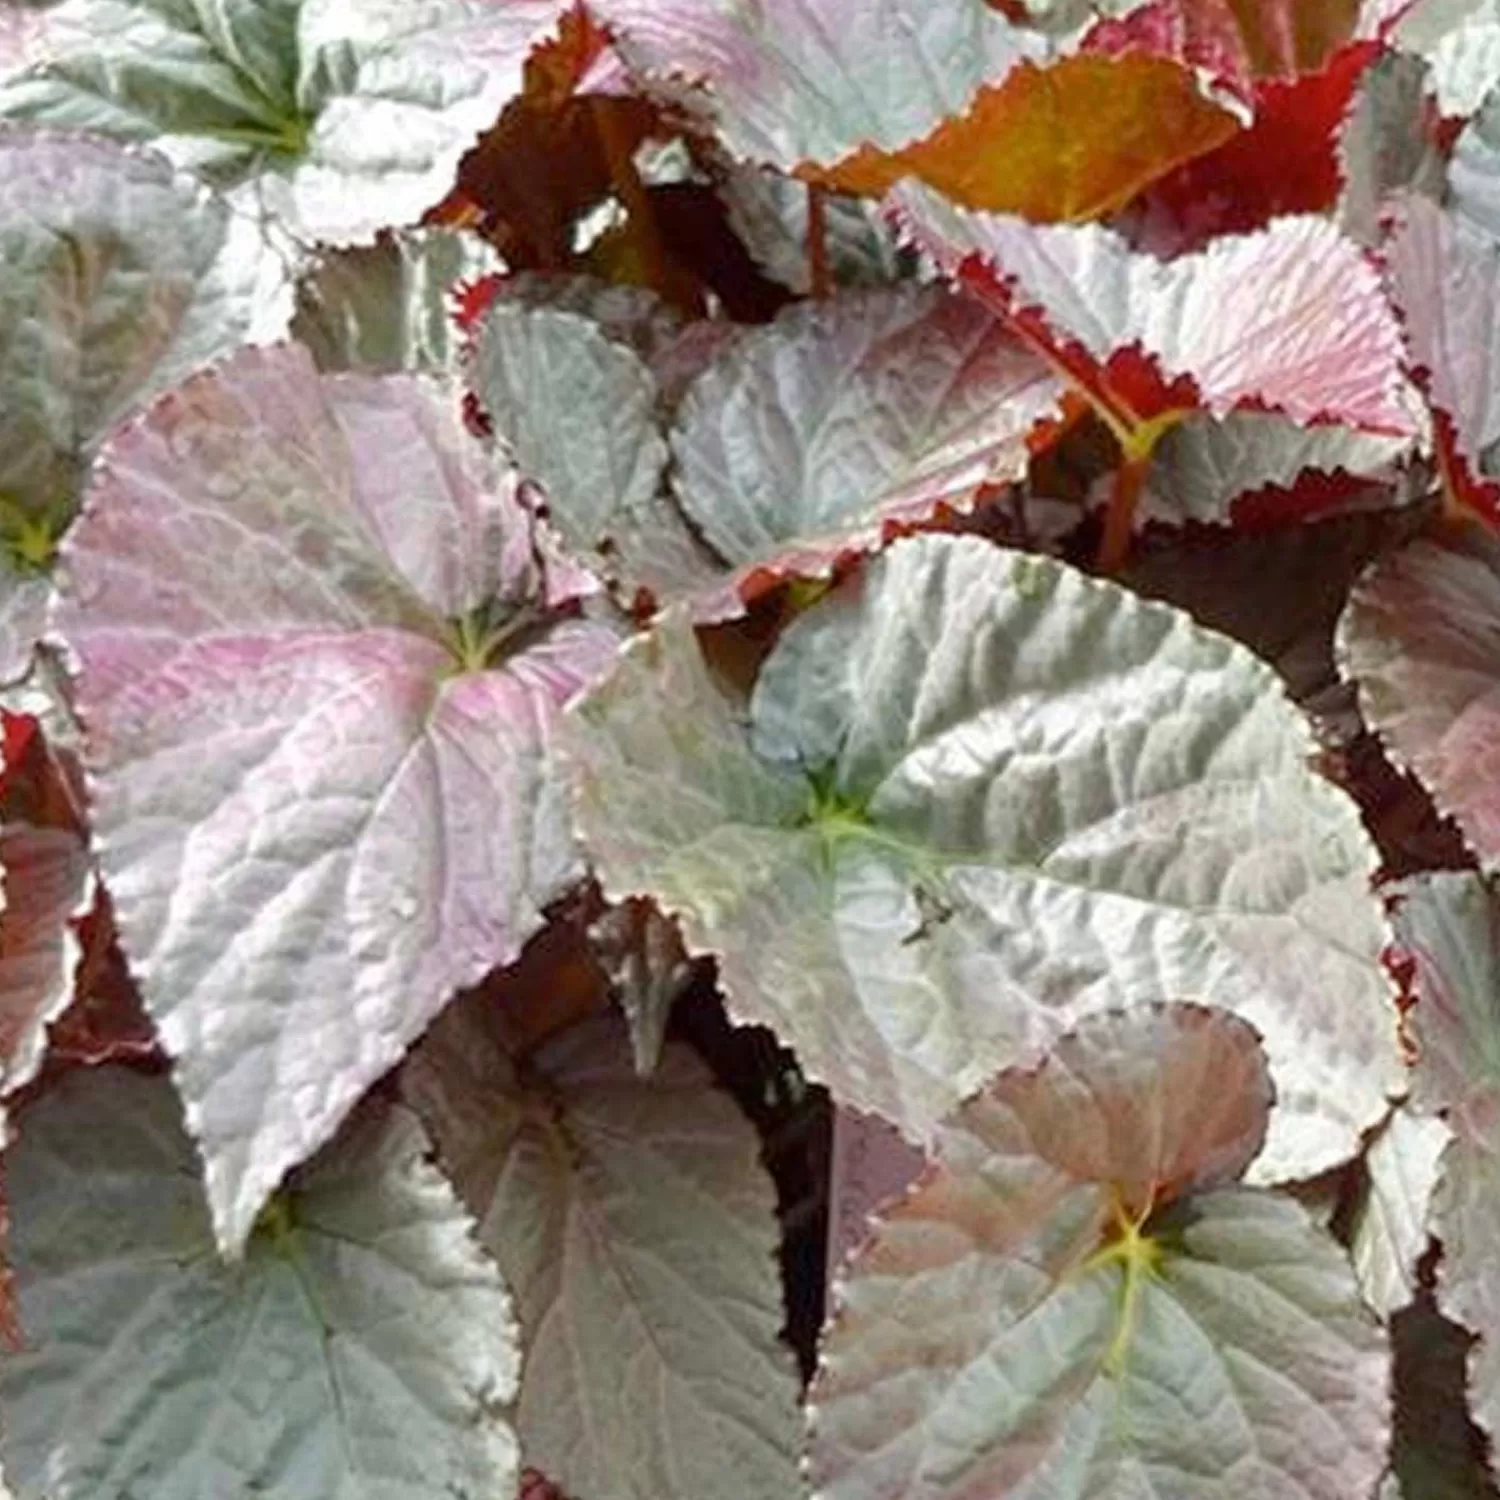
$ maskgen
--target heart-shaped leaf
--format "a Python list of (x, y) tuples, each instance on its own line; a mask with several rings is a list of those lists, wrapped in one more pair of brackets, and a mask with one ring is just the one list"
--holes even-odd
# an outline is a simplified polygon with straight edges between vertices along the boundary
[(755, 1132), (686, 1049), (670, 1044), (650, 1079), (637, 1076), (624, 1027), (609, 1017), (563, 1031), (521, 1066), (511, 1061), (481, 996), (459, 1002), (440, 1018), (408, 1067), (405, 1084), (517, 1300), (526, 1353), (515, 1422), (525, 1454), (570, 1494), (593, 1500), (654, 1500), (664, 1494), (723, 1497), (727, 1500), (784, 1500), (796, 1492), (797, 1388), (789, 1353), (777, 1341), (783, 1313), (774, 1257), (777, 1235), (773, 1189), (760, 1166)]
[(938, 1159), (904, 1200), (888, 1210), (842, 1281), (809, 1402), (810, 1468), (818, 1500), (853, 1500), (878, 1493), (918, 1500), (1024, 1496), (1029, 1500), (1111, 1500), (1126, 1495), (1225, 1500), (1248, 1493), (1274, 1500), (1344, 1500), (1371, 1492), (1387, 1461), (1389, 1354), (1381, 1329), (1361, 1305), (1342, 1249), (1293, 1201), (1231, 1185), (1257, 1151), (1272, 1094), (1252, 1029), (1226, 1014), (1182, 1005), (1090, 1017), (1035, 1070), (1005, 1072), (939, 1130)]
[(577, 615), (578, 570), (549, 565), (506, 466), (463, 429), (456, 392), (416, 376), (319, 376), (303, 349), (252, 350), (170, 394), (106, 445), (84, 515), (69, 539), (61, 628), (76, 656), (102, 859), (127, 952), (175, 1066), (191, 1133), (201, 1142), (215, 1223), (225, 1248), (238, 1247), (280, 1175), (327, 1139), (354, 1100), (393, 1063), (454, 991), (513, 958), (578, 866), (546, 758), (553, 714), (614, 655), (614, 630)]
[(483, 1500), (514, 1492), (518, 1477), (516, 1445), (503, 1411), (515, 1394), (519, 1364), (515, 1324), (497, 1271), (471, 1239), (472, 1223), (426, 1155), (427, 1141), (406, 1110), (372, 1105), (269, 1206), (239, 1265), (221, 1263), (202, 1203), (196, 1160), (169, 1082), (111, 1066), (72, 1072), (24, 1115), (18, 1143), (7, 1153), (6, 1188), (14, 1219), (10, 1238), (27, 1348), (0, 1361), (6, 1473), (20, 1500), (115, 1500), (129, 1494), (172, 1500), (253, 1495), (273, 1500)]
[(843, 1104), (882, 1114), (919, 1139), (961, 1095), (1094, 1009), (1199, 994), (1250, 1019), (1264, 1035), (1281, 1098), (1262, 1168), (1268, 1176), (1307, 1176), (1348, 1157), (1400, 1082), (1393, 1007), (1378, 963), (1383, 927), (1368, 887), (1377, 860), (1351, 802), (1308, 769), (1309, 732), (1265, 665), (1179, 614), (1055, 563), (965, 538), (927, 536), (900, 542), (791, 626), (763, 667), (748, 712), (716, 686), (680, 618), (631, 643), (612, 677), (571, 714), (565, 744), (578, 770), (580, 824), (609, 898), (648, 893), (680, 921), (689, 950), (718, 953), (721, 981), (737, 1018), (770, 1025)]

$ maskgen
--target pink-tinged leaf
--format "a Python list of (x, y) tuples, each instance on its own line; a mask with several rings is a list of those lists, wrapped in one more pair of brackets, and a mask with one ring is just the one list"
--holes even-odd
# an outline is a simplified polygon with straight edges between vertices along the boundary
[(1469, 1359), (1471, 1405), (1477, 1420), (1493, 1437), (1500, 1432), (1500, 1161), (1500, 906), (1492, 889), (1471, 871), (1422, 876), (1396, 888), (1395, 928), (1399, 942), (1415, 964), (1414, 983), (1417, 1000), (1409, 1020), (1418, 1049), (1412, 1096), (1421, 1109), (1441, 1109), (1454, 1136), (1444, 1151), (1429, 1225), (1443, 1245), (1437, 1300), (1443, 1313), (1479, 1335)]
[(841, 1282), (809, 1401), (809, 1467), (817, 1500), (1123, 1500), (1123, 1496), (1202, 1500), (1347, 1500), (1370, 1494), (1385, 1465), (1389, 1428), (1387, 1340), (1359, 1300), (1343, 1250), (1291, 1200), (1234, 1185), (1261, 1143), (1273, 1094), (1255, 1034), (1243, 1021), (1195, 1006), (1157, 1006), (1090, 1017), (1037, 1068), (1008, 1070), (953, 1115), (937, 1137), (938, 1160), (882, 1219)]
[(327, 1140), (355, 1099), (394, 1062), (452, 992), (513, 958), (578, 865), (547, 754), (553, 716), (614, 655), (615, 633), (568, 604), (502, 461), (464, 431), (456, 392), (416, 376), (318, 375), (304, 350), (253, 350), (173, 391), (105, 447), (83, 517), (65, 548), (66, 584), (58, 622), (76, 657), (101, 852), (126, 950), (169, 1054), (205, 1168), (220, 1243), (235, 1250), (281, 1175)]
[(1101, 226), (1048, 226), (958, 209), (913, 179), (896, 187), (888, 200), (916, 245), (984, 302), (1011, 319), (1082, 387), (1124, 440), (1148, 452), (1156, 432), (1186, 411), (1202, 408), (1218, 416), (1242, 408), (1277, 409), (1298, 422), (1336, 421), (1374, 432), (1413, 436), (1419, 429), (1401, 364), (1402, 336), (1372, 263), (1330, 223), (1317, 217), (1286, 217), (1253, 234), (1217, 240), (1208, 250), (1162, 263)]
[(826, 1278), (831, 1285), (846, 1259), (869, 1236), (873, 1214), (901, 1194), (916, 1179), (926, 1160), (922, 1152), (907, 1142), (896, 1129), (878, 1117), (846, 1109), (834, 1109), (828, 1183), (829, 1223), (826, 1256)]
[(4, 0), (0, 5), (0, 77), (34, 65), (43, 60), (46, 54), (46, 36), (48, 28), (48, 14), (54, 0)]
[(1429, 791), (1439, 810), (1454, 817), (1485, 871), (1500, 869), (1500, 539), (1476, 523), (1452, 530), (1445, 540), (1420, 538), (1379, 565), (1354, 589), (1340, 626), (1339, 649), (1343, 674), (1358, 684), (1362, 711), (1398, 766), (1412, 771)]
[(1223, 0), (1184, 4), (1182, 0), (1150, 0), (1121, 18), (1107, 18), (1091, 29), (1086, 42), (1088, 50), (1111, 56), (1131, 55), (1166, 56), (1181, 59), (1239, 99), (1248, 101), (1253, 94), (1253, 65), (1234, 14)]
[(1500, 487), (1492, 476), (1496, 461), (1492, 451), (1500, 435), (1500, 286), (1500, 248), (1480, 230), (1450, 215), (1424, 197), (1412, 196), (1405, 201), (1403, 221), (1385, 250), (1392, 295), (1405, 323), (1412, 362), (1438, 417), (1436, 437), (1446, 484), (1454, 499), (1492, 517), (1500, 516)]
[(940, 505), (968, 511), (984, 486), (1014, 483), (1027, 472), (1029, 437), (1059, 415), (1065, 386), (996, 316), (969, 300), (934, 289), (903, 287), (850, 293), (821, 303), (797, 304), (729, 349), (690, 388), (672, 433), (676, 499), (704, 537), (735, 570), (735, 592), (747, 596), (756, 576), (828, 577), (839, 558), (877, 549), (889, 529), (929, 521)]

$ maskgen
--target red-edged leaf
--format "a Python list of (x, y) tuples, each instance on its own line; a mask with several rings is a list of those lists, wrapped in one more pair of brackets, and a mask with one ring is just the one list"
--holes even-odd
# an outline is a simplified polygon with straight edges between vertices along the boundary
[(1452, 499), (1494, 519), (1500, 519), (1500, 486), (1491, 475), (1495, 463), (1490, 452), (1500, 437), (1500, 312), (1500, 249), (1484, 234), (1420, 196), (1405, 201), (1403, 221), (1385, 250), (1392, 295), (1404, 319), (1413, 365), (1436, 413), (1435, 436), (1445, 484)]
[(1338, 130), (1350, 108), (1355, 86), (1379, 54), (1378, 44), (1363, 41), (1342, 49), (1318, 72), (1291, 79), (1274, 78), (1260, 81), (1254, 89), (1253, 123), (1213, 151), (1194, 158), (1153, 185), (1133, 209), (1150, 224), (1152, 249), (1179, 253), (1203, 247), (1213, 236), (1256, 230), (1282, 214), (1325, 213), (1337, 200), (1342, 182), (1338, 152)]
[(4, 777), (9, 768), (19, 763), (37, 729), (37, 720), (29, 714), (16, 714), (0, 709), (0, 792), (4, 787)]
[(1080, 385), (1134, 457), (1149, 453), (1161, 431), (1197, 407), (1218, 415), (1246, 407), (1279, 410), (1298, 422), (1337, 421), (1369, 431), (1411, 436), (1419, 430), (1401, 365), (1402, 337), (1377, 273), (1359, 248), (1323, 219), (1300, 216), (1280, 219), (1255, 234), (1218, 240), (1206, 251), (1165, 262), (1132, 250), (1118, 234), (1098, 226), (1037, 226), (1018, 219), (957, 210), (921, 184), (908, 180), (888, 200), (918, 246), (984, 302), (1004, 314)]
[(1252, 62), (1233, 10), (1224, 0), (1150, 0), (1122, 16), (1105, 18), (1092, 29), (1087, 40), (1088, 49), (1111, 55), (1145, 54), (1176, 57), (1227, 85), (1233, 92), (1248, 102), (1252, 92)]
[(1421, 538), (1382, 563), (1354, 590), (1339, 630), (1343, 672), (1358, 683), (1364, 716), (1382, 738), (1393, 761), (1416, 774), (1442, 812), (1453, 815), (1485, 870), (1500, 870), (1500, 537), (1473, 522), (1441, 540)]
[(717, 0), (592, 0), (617, 33), (623, 54), (648, 84), (678, 81), (736, 159), (768, 164), (846, 192), (879, 196), (904, 175), (915, 175), (969, 206), (1051, 220), (1090, 217), (1119, 206), (1163, 172), (1226, 139), (1235, 119), (1169, 37), (1137, 39), (1127, 51), (1079, 50), (1077, 34), (1055, 39), (972, 0), (814, 0), (770, 12)]
[(1143, 44), (1162, 51), (1170, 47), (1193, 64), (1227, 83), (1243, 85), (1253, 78), (1291, 78), (1320, 69), (1356, 28), (1358, 0), (1152, 0), (1120, 19), (1103, 22), (1090, 37), (1090, 45), (1122, 50)]

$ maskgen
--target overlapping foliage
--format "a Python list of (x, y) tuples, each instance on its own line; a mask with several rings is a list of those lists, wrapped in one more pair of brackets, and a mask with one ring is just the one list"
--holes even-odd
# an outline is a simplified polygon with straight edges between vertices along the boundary
[[(0, 1099), (3, 1103), (0, 1455), (15, 1500), (793, 1499), (1428, 1499), (1491, 1494), (1500, 1397), (1500, 890), (1500, 10), (1489, 0), (795, 0), (0, 0)], [(872, 1201), (850, 1165), (884, 1140), (906, 1189)]]

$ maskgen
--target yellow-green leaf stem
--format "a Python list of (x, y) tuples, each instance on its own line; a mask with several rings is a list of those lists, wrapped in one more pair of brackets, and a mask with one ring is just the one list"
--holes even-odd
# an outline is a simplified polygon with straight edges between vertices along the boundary
[(1114, 1206), (1115, 1221), (1111, 1238), (1086, 1261), (1083, 1270), (1087, 1273), (1111, 1266), (1120, 1266), (1122, 1273), (1119, 1310), (1114, 1334), (1103, 1361), (1105, 1371), (1116, 1378), (1123, 1374), (1133, 1338), (1142, 1292), (1148, 1278), (1156, 1276), (1165, 1257), (1164, 1249), (1158, 1240), (1143, 1233), (1142, 1228), (1149, 1214), (1133, 1215), (1118, 1198)]
[(25, 507), (11, 496), (0, 492), (0, 543), (16, 567), (25, 572), (40, 573), (49, 570), (55, 558), (58, 538), (64, 526), (58, 524), (50, 510), (38, 511)]
[(454, 671), (459, 674), (482, 671), (495, 666), (535, 631), (546, 626), (550, 617), (544, 609), (526, 606), (509, 614), (496, 624), (494, 607), (486, 605), (449, 621), (446, 643), (454, 659)]
[(257, 1217), (251, 1237), (267, 1245), (276, 1253), (283, 1254), (287, 1252), (296, 1227), (292, 1196), (287, 1190), (280, 1190), (269, 1198)]

